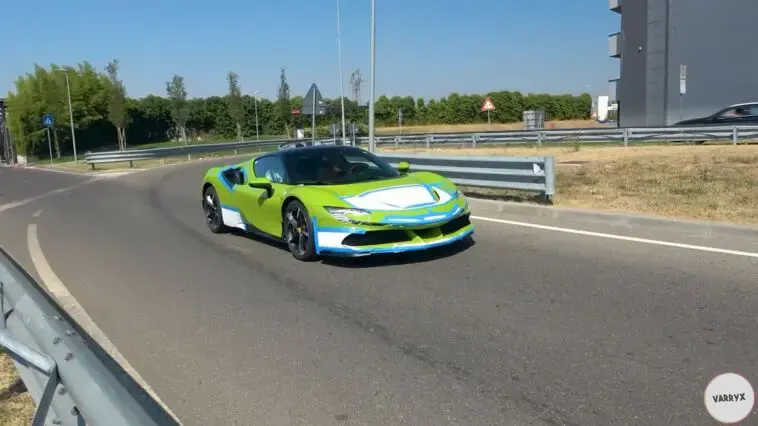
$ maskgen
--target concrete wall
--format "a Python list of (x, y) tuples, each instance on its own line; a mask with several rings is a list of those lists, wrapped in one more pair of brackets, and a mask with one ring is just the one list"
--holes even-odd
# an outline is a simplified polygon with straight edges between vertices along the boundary
[(624, 1), (622, 12), (622, 23), (621, 28), (622, 50), (620, 80), (618, 86), (618, 97), (620, 108), (619, 126), (625, 127), (644, 126), (646, 121), (647, 95), (646, 84), (647, 74), (646, 70), (647, 64), (647, 0)]
[[(667, 124), (672, 124), (683, 119), (705, 116), (731, 104), (758, 101), (758, 55), (755, 48), (756, 32), (756, 20), (758, 16), (758, 0), (669, 0), (669, 38)], [(679, 69), (681, 64), (687, 65), (687, 94), (679, 97)], [(624, 13), (635, 2), (624, 2)]]
[(643, 126), (655, 126), (662, 125), (666, 117), (667, 73), (667, 61), (668, 57), (667, 42), (667, 6), (668, 0), (647, 0), (647, 17), (646, 35), (647, 45), (645, 70), (646, 74), (646, 108)]

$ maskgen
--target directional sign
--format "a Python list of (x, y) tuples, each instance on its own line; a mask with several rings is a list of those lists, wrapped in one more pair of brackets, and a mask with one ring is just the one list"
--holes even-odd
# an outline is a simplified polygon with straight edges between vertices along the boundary
[(327, 111), (327, 107), (320, 92), (315, 83), (310, 87), (303, 101), (303, 105), (300, 111), (302, 115), (314, 115), (314, 104), (315, 106), (315, 115), (324, 115)]
[(54, 116), (51, 114), (45, 114), (42, 118), (42, 122), (44, 127), (52, 127), (54, 124)]
[(493, 102), (490, 97), (487, 97), (484, 102), (481, 108), (481, 112), (487, 111), (491, 111), (496, 110), (496, 108)]

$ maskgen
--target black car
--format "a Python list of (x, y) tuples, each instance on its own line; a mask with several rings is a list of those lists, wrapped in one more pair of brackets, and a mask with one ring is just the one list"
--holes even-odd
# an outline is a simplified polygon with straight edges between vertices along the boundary
[(710, 116), (685, 120), (676, 123), (675, 126), (694, 126), (743, 125), (758, 125), (758, 103), (745, 103), (730, 106), (719, 111)]

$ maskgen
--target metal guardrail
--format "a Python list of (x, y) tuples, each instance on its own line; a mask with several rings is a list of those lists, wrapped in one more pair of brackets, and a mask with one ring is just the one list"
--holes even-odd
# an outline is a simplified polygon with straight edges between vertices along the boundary
[[(397, 148), (422, 145), (427, 149), (437, 146), (457, 145), (462, 147), (469, 146), (473, 148), (482, 145), (515, 145), (580, 142), (585, 143), (594, 143), (617, 142), (626, 146), (632, 143), (664, 141), (693, 141), (724, 140), (736, 144), (741, 140), (758, 140), (758, 126), (721, 126), (701, 127), (686, 127), (636, 128), (603, 128), (583, 129), (463, 133), (394, 136), (375, 136), (377, 146), (393, 146)], [(213, 144), (200, 144), (161, 148), (137, 150), (97, 152), (85, 154), (85, 162), (93, 166), (97, 164), (124, 162), (142, 161), (177, 156), (229, 151), (237, 152), (242, 149), (276, 147), (280, 148), (299, 143), (311, 144), (309, 140), (280, 139), (282, 140), (249, 141)], [(368, 145), (368, 137), (360, 137), (350, 143), (360, 146)], [(342, 143), (334, 139), (320, 139), (316, 143), (329, 144)]]
[[(391, 146), (398, 148), (422, 145), (427, 149), (437, 146), (450, 145), (468, 146), (474, 148), (481, 145), (517, 145), (578, 142), (585, 143), (601, 143), (616, 142), (625, 146), (636, 143), (669, 141), (680, 142), (697, 142), (715, 140), (724, 140), (736, 144), (741, 140), (758, 140), (758, 126), (689, 126), (687, 127), (625, 128), (552, 129), (546, 130), (491, 132), (434, 134), (391, 136), (375, 136), (376, 146)], [(368, 137), (356, 138), (356, 145), (368, 145)]]
[[(248, 141), (212, 144), (199, 144), (160, 148), (119, 151), (89, 152), (85, 154), (85, 162), (93, 167), (98, 164), (116, 163), (129, 162), (132, 167), (134, 162), (158, 159), (185, 155), (189, 158), (194, 155), (230, 151), (236, 155), (238, 150), (256, 148), (260, 149), (267, 148), (279, 148), (297, 141), (292, 139), (281, 139), (279, 140), (270, 140)], [(315, 142), (326, 144), (334, 144), (334, 139), (320, 139)]]
[(445, 155), (435, 156), (404, 154), (389, 154), (381, 153), (378, 155), (396, 168), (401, 161), (406, 161), (410, 163), (412, 171), (427, 171), (437, 173), (460, 185), (477, 187), (496, 188), (540, 192), (548, 202), (555, 195), (555, 173), (553, 156), (452, 156)]
[[(400, 161), (409, 161), (414, 170), (431, 171), (444, 176), (461, 185), (540, 192), (548, 200), (552, 198), (555, 189), (554, 158), (550, 156), (519, 157), (515, 156), (506, 157), (458, 156), (431, 156), (379, 153), (379, 156), (387, 160), (396, 167)], [(93, 165), (104, 162), (129, 161), (158, 158), (186, 153), (225, 151), (235, 148), (244, 148), (279, 145), (279, 149), (295, 149), (299, 146), (310, 145), (311, 141), (296, 141), (288, 140), (284, 143), (280, 141), (267, 141), (260, 143), (248, 143), (242, 142), (230, 144), (200, 145), (137, 151), (119, 151), (85, 155), (86, 162)], [(334, 144), (334, 140), (324, 140), (315, 142), (319, 144)]]
[(50, 425), (77, 426), (81, 425), (134, 426), (179, 425), (178, 421), (168, 413), (95, 341), (66, 312), (25, 270), (0, 247), (0, 307), (3, 314), (0, 318), (0, 344), (11, 356), (22, 380), (37, 406), (32, 426)]

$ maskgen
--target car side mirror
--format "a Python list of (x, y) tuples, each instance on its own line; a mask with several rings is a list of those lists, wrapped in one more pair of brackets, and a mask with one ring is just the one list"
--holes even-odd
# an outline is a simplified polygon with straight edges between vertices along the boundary
[(273, 193), (273, 189), (270, 179), (254, 177), (249, 180), (248, 185), (249, 187), (258, 189), (262, 189), (266, 190), (268, 196), (271, 197)]
[(406, 161), (402, 161), (398, 164), (397, 169), (400, 173), (408, 173), (408, 172), (410, 169), (410, 163)]

